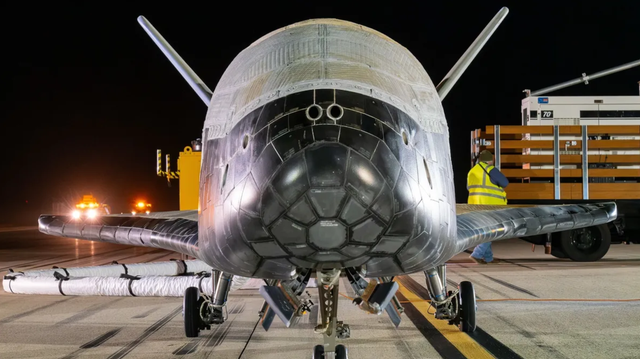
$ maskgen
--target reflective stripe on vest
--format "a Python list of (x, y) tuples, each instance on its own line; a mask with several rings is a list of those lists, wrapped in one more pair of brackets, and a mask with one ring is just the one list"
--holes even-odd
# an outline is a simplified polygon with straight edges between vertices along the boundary
[(495, 167), (491, 166), (484, 167), (481, 162), (476, 165), (469, 171), (467, 188), (469, 191), (469, 196), (476, 196), (496, 198), (506, 200), (506, 194), (504, 190), (490, 181), (488, 173)]

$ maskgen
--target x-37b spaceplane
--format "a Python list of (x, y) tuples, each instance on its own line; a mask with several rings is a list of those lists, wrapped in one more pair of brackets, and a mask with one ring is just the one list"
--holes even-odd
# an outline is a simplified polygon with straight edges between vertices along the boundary
[(423, 271), (436, 317), (469, 332), (475, 331), (476, 299), (471, 282), (461, 282), (458, 288), (447, 288), (444, 264), (456, 254), (484, 242), (549, 233), (607, 223), (616, 218), (616, 203), (521, 207), (497, 206), (467, 206), (463, 214), (456, 203), (447, 123), (441, 102), (505, 17), (509, 9), (502, 8), (437, 87), (413, 53), (394, 40), (371, 28), (338, 19), (313, 19), (293, 24), (264, 35), (238, 54), (225, 71), (213, 92), (142, 15), (137, 21), (208, 107), (203, 127), (199, 201), (198, 211), (157, 212), (146, 215), (112, 215), (78, 221), (70, 216), (41, 215), (39, 219), (40, 231), (52, 235), (166, 249), (198, 258), (213, 268), (214, 295), (204, 295), (195, 287), (186, 288), (183, 310), (186, 336), (195, 338), (200, 331), (224, 322), (228, 291), (234, 276), (265, 279), (260, 291), (265, 300), (262, 312), (265, 330), (276, 316), (291, 327), (312, 303), (304, 290), (311, 277), (317, 282), (320, 320), (316, 332), (323, 335), (323, 343), (313, 349), (314, 357), (347, 358), (347, 348), (335, 340), (349, 337), (350, 327), (337, 318), (338, 289), (341, 277), (346, 277), (358, 296), (355, 300), (363, 310), (377, 314), (386, 312), (397, 326), (401, 317), (401, 306), (395, 295), (398, 286), (393, 277)]

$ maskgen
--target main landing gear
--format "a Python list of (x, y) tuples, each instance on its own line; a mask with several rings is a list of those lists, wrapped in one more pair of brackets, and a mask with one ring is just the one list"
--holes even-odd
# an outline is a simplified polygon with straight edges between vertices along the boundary
[(456, 290), (452, 291), (446, 289), (446, 265), (442, 265), (425, 271), (426, 282), (432, 305), (436, 310), (435, 315), (436, 319), (448, 320), (450, 325), (456, 325), (462, 331), (468, 333), (474, 332), (476, 328), (476, 313), (477, 307), (474, 287), (472, 283), (468, 281), (462, 281)]
[(212, 271), (213, 297), (200, 293), (198, 287), (190, 287), (186, 289), (183, 301), (183, 313), (185, 333), (187, 337), (198, 337), (200, 331), (206, 329), (211, 329), (212, 324), (220, 325), (227, 319), (226, 308), (226, 304), (228, 293), (230, 289), (233, 276), (229, 274), (214, 270)]

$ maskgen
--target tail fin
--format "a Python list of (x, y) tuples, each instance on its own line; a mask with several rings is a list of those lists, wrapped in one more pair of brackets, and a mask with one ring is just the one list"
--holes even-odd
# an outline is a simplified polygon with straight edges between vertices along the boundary
[(466, 51), (443, 79), (436, 87), (441, 100), (442, 101), (469, 65), (480, 51), (509, 12), (508, 7), (503, 7), (494, 17)]
[(194, 90), (207, 106), (209, 106), (212, 96), (212, 92), (206, 85), (181, 57), (177, 53), (171, 46), (151, 24), (147, 19), (142, 16), (138, 16), (138, 21), (143, 28), (183, 77)]

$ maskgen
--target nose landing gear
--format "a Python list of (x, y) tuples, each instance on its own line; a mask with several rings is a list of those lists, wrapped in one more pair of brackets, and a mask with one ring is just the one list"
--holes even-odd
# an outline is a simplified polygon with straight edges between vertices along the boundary
[(323, 334), (324, 345), (315, 345), (312, 359), (347, 359), (348, 355), (346, 347), (340, 344), (336, 345), (336, 338), (345, 339), (350, 337), (350, 330), (348, 325), (342, 322), (337, 320), (339, 288), (340, 270), (335, 269), (328, 271), (316, 272), (320, 306), (321, 322), (315, 329), (315, 333)]

